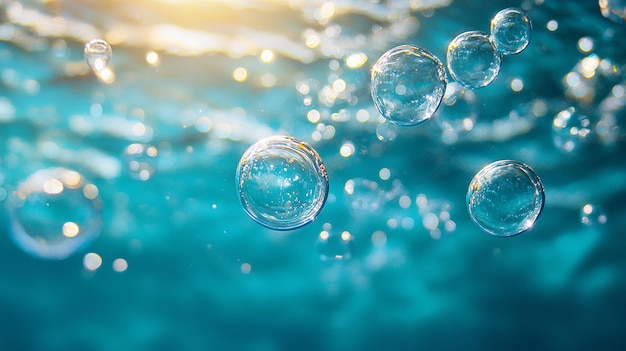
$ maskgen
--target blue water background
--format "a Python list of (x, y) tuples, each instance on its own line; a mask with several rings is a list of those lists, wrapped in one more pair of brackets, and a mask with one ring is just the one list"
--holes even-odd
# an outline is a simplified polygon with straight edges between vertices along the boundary
[[(33, 33), (0, 42), (1, 96), (15, 109), (0, 120), (0, 186), (8, 195), (20, 181), (39, 168), (62, 166), (77, 170), (97, 184), (105, 207), (102, 235), (82, 252), (60, 261), (39, 260), (23, 252), (11, 241), (6, 211), (0, 218), (0, 350), (447, 350), (554, 350), (623, 349), (626, 317), (626, 238), (626, 167), (623, 111), (616, 118), (621, 130), (615, 142), (594, 142), (575, 155), (556, 149), (551, 134), (553, 115), (571, 104), (594, 113), (613, 85), (625, 82), (623, 74), (593, 84), (596, 97), (585, 103), (565, 97), (563, 79), (587, 55), (577, 48), (578, 39), (587, 35), (594, 40), (593, 54), (612, 60), (623, 72), (626, 59), (625, 27), (602, 17), (596, 1), (547, 1), (538, 4), (509, 1), (456, 1), (435, 10), (410, 11), (420, 25), (407, 34), (356, 48), (370, 57), (362, 69), (343, 69), (339, 75), (355, 87), (356, 102), (338, 101), (329, 106), (318, 101), (318, 93), (328, 82), (334, 55), (340, 63), (352, 49), (337, 54), (317, 52), (308, 64), (282, 54), (277, 43), (274, 63), (261, 63), (254, 49), (238, 58), (221, 52), (180, 55), (160, 51), (160, 65), (149, 66), (143, 58), (152, 45), (122, 40), (112, 46), (116, 81), (106, 85), (89, 72), (73, 76), (63, 73), (63, 62), (81, 62), (83, 41), (64, 37), (67, 49), (60, 59), (52, 53), (55, 37)], [(401, 130), (394, 141), (382, 142), (376, 138), (377, 119), (369, 95), (369, 69), (379, 55), (395, 45), (411, 43), (428, 49), (444, 61), (447, 43), (463, 30), (488, 30), (490, 18), (501, 8), (525, 5), (533, 23), (532, 43), (522, 54), (504, 57), (501, 75), (491, 86), (476, 91), (479, 101), (477, 126), (453, 144), (444, 144), (433, 120)], [(327, 165), (331, 186), (330, 199), (315, 222), (291, 232), (276, 232), (261, 227), (244, 214), (236, 194), (234, 175), (241, 154), (259, 137), (280, 133), (292, 135), (312, 143)], [(467, 215), (465, 197), (469, 181), (482, 166), (500, 159), (514, 159), (530, 165), (545, 183), (546, 208), (531, 231), (511, 238), (495, 238), (480, 231)], [(103, 30), (118, 21), (157, 22), (167, 15), (140, 7), (125, 10), (137, 16), (131, 20), (97, 2), (60, 1), (47, 7), (25, 1), (24, 6), (68, 18), (78, 17)], [(270, 11), (234, 6), (230, 13), (241, 21), (222, 20), (234, 27), (266, 28), (277, 36), (265, 44), (299, 36), (305, 26), (329, 27), (301, 17), (305, 10)], [(351, 199), (344, 191), (345, 181), (360, 177), (377, 181), (387, 196), (378, 209), (363, 213), (350, 211)], [(325, 223), (354, 236), (351, 260), (321, 262), (315, 244)], [(124, 149), (135, 141), (159, 147), (155, 171), (147, 182), (137, 179), (125, 166)], [(387, 29), (391, 23), (356, 12), (336, 18), (343, 28), (338, 37), (350, 39), (377, 24)], [(440, 226), (440, 237), (426, 229), (416, 201), (420, 194), (428, 198), (428, 213), (448, 212), (456, 227), (451, 232)], [(609, 222), (591, 227), (580, 224), (580, 209), (588, 202), (603, 205)], [(307, 121), (306, 113), (314, 107), (326, 113), (321, 122), (336, 129), (331, 139), (313, 140), (318, 124)], [(83, 257), (90, 251), (101, 256), (104, 264), (94, 272), (84, 268)], [(306, 106), (295, 84), (310, 81), (313, 106)], [(195, 117), (207, 115), (213, 128), (206, 134), (193, 127)], [(278, 79), (271, 89), (252, 82), (268, 71)], [(233, 69), (247, 66), (250, 79), (242, 84), (231, 79)], [(128, 131), (139, 121), (151, 131), (148, 136), (134, 135)], [(548, 107), (544, 115), (536, 116), (528, 111), (538, 99)], [(116, 273), (110, 265), (117, 257), (128, 261), (128, 270)], [(525, 83), (521, 93), (511, 92), (510, 82), (515, 76)], [(344, 158), (338, 151), (347, 142), (355, 146), (355, 154)], [(385, 232), (385, 245), (373, 245), (371, 238), (375, 231)], [(189, 25), (211, 32), (199, 13)], [(370, 122), (358, 122), (354, 117), (361, 108), (370, 112)], [(332, 113), (349, 111), (347, 120), (331, 119)], [(558, 29), (551, 33), (546, 27), (549, 20), (558, 20)], [(379, 179), (381, 168), (390, 170), (390, 180)], [(399, 205), (402, 195), (411, 198), (408, 208)], [(95, 117), (89, 112), (96, 103), (103, 111)], [(27, 89), (29, 78), (39, 83), (35, 91)], [(75, 124), (90, 126), (86, 132)]]

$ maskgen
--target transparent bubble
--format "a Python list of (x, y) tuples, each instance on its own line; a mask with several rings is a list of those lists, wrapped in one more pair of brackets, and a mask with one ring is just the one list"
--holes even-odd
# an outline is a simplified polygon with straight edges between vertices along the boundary
[(285, 136), (273, 136), (261, 140), (253, 145), (245, 152), (240, 161), (236, 173), (236, 180), (241, 203), (246, 213), (255, 221), (268, 228), (278, 230), (288, 230), (300, 227), (314, 220), (326, 202), (329, 188), (329, 182), (326, 169), (318, 153), (308, 144), (293, 137)]
[(521, 10), (514, 8), (508, 8), (500, 11), (495, 15), (491, 21), (491, 27), (490, 31), (492, 40), (497, 50), (504, 55), (517, 54), (524, 50), (528, 45), (530, 41), (532, 28), (531, 22), (528, 16)]
[(595, 204), (585, 204), (581, 209), (580, 213), (581, 223), (587, 226), (594, 226), (603, 225), (607, 223), (608, 218), (605, 210), (602, 206)]
[(341, 260), (349, 260), (352, 256), (353, 244), (352, 246), (353, 236), (347, 231), (339, 232), (324, 230), (319, 234), (316, 244), (316, 250), (319, 256), (320, 260), (324, 261)]
[(493, 82), (497, 77), (499, 73), (501, 65), (501, 54), (497, 51), (488, 34), (478, 31), (471, 31), (460, 34), (450, 42), (447, 51), (447, 64), (450, 75), (460, 84), (465, 87), (472, 89), (486, 86)]
[(376, 133), (377, 139), (383, 142), (390, 142), (396, 139), (398, 135), (398, 130), (399, 126), (385, 119), (384, 122), (378, 124), (376, 129)]
[(379, 58), (372, 69), (371, 78), (371, 95), (378, 111), (388, 120), (399, 125), (416, 125), (429, 119), (437, 109), (443, 96), (447, 82), (444, 68), (440, 60), (428, 51), (419, 47), (408, 45), (402, 45), (389, 50)]
[(356, 216), (367, 216), (372, 214), (379, 210), (383, 204), (384, 200), (384, 191), (379, 186), (377, 182), (362, 178), (348, 179), (344, 186), (344, 192), (346, 197), (347, 205), (352, 214)]
[(129, 173), (133, 178), (145, 181), (149, 180), (156, 171), (157, 169), (157, 161), (158, 151), (156, 147), (149, 145), (134, 143), (125, 148), (124, 155), (125, 164)]
[(592, 123), (588, 117), (578, 112), (573, 106), (569, 108), (561, 111), (554, 117), (552, 128), (552, 133), (554, 145), (559, 149), (567, 153), (576, 152), (582, 149), (588, 142), (592, 136)]
[(108, 42), (104, 40), (100, 39), (93, 39), (86, 44), (84, 50), (84, 54), (85, 60), (87, 64), (92, 70), (96, 71), (100, 71), (107, 67), (112, 57), (112, 49)]
[(472, 180), (469, 186), (466, 199), (469, 213), (473, 221), (483, 230), (489, 234), (496, 236), (505, 237), (516, 235), (528, 230), (532, 227), (543, 209), (545, 197), (542, 182), (531, 168), (520, 162), (508, 160), (504, 160), (491, 163), (479, 171)]
[(102, 206), (97, 187), (85, 179), (80, 173), (62, 168), (51, 168), (37, 171), (20, 183), (7, 201), (7, 208), (10, 220), (11, 237), (18, 247), (35, 257), (60, 260), (65, 258), (85, 248), (99, 236), (103, 223), (101, 210)]
[(626, 0), (599, 0), (599, 5), (602, 15), (610, 20), (621, 24), (626, 22)]
[(444, 142), (451, 140), (456, 141), (458, 134), (467, 132), (473, 129), (477, 119), (478, 112), (476, 95), (473, 90), (467, 89), (456, 82), (448, 83), (442, 102), (442, 105), (437, 112), (434, 119), (437, 125), (442, 131), (442, 137)]

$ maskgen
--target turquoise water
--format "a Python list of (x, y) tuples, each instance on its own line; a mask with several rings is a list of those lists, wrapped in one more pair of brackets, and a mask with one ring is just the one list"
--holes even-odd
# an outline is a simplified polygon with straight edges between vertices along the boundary
[[(626, 218), (625, 101), (625, 26), (602, 17), (597, 2), (552, 1), (432, 2), (434, 10), (408, 1), (260, 1), (101, 2), (78, 1), (3, 1), (0, 16), (0, 224), (0, 350), (263, 350), (620, 349), (624, 322), (624, 259)], [(458, 34), (472, 30), (489, 31), (491, 17), (504, 7), (523, 7), (534, 25), (530, 44), (522, 53), (503, 57), (499, 76), (491, 85), (475, 90), (475, 121), (463, 122), (470, 108), (441, 107), (437, 115), (415, 127), (388, 127), (386, 142), (377, 137), (380, 119), (370, 96), (370, 69), (380, 55), (396, 45), (409, 44), (425, 48), (445, 62), (447, 44)], [(269, 230), (250, 219), (241, 207), (235, 184), (235, 170), (244, 151), (257, 140), (275, 134), (288, 134), (308, 142), (323, 158), (331, 185), (328, 201), (315, 221), (288, 233)], [(54, 167), (72, 169), (96, 185), (103, 209), (100, 237), (79, 252), (61, 261), (33, 257), (13, 243), (8, 201), (22, 180), (39, 170)], [(465, 200), (470, 179), (486, 164), (508, 158), (531, 166), (545, 186), (545, 207), (531, 231), (506, 239), (482, 233), (468, 216)], [(83, 44), (98, 36), (108, 40), (113, 50), (109, 75), (94, 76), (83, 60)], [(590, 221), (580, 219), (587, 203), (604, 210)], [(578, 117), (567, 119), (559, 112), (574, 107)], [(457, 121), (456, 128), (442, 128), (441, 120)], [(334, 246), (319, 245), (325, 235)]]

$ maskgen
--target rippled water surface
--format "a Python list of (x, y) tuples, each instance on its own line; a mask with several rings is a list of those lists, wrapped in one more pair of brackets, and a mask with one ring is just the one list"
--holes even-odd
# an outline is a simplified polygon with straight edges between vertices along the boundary
[[(615, 13), (605, 19), (598, 2), (554, 1), (266, 0), (0, 1), (0, 350), (343, 350), (494, 349), (535, 350), (619, 348), (624, 325), (626, 196), (626, 27)], [(522, 9), (532, 21), (531, 44), (520, 54), (503, 56), (499, 77), (487, 87), (465, 91), (448, 75), (448, 89), (435, 116), (416, 126), (397, 126), (383, 121), (370, 96), (371, 67), (384, 52), (398, 45), (414, 45), (426, 49), (445, 63), (448, 42), (464, 31), (489, 31), (491, 17), (508, 6)], [(323, 159), (331, 186), (327, 202), (314, 222), (292, 231), (273, 231), (256, 224), (242, 209), (235, 183), (236, 166), (245, 150), (261, 138), (279, 134), (293, 136), (310, 144)], [(531, 167), (545, 187), (544, 209), (531, 230), (507, 239), (486, 235), (467, 215), (467, 187), (478, 170), (496, 160), (516, 160)], [(60, 240), (80, 239), (82, 222), (98, 225), (78, 251), (63, 260), (36, 256), (46, 240), (26, 240), (15, 228), (61, 234)], [(112, 46), (112, 59), (106, 68), (94, 73), (84, 61), (84, 44), (99, 37)], [(31, 175), (68, 171), (52, 181)], [(64, 218), (77, 213), (81, 221)]]

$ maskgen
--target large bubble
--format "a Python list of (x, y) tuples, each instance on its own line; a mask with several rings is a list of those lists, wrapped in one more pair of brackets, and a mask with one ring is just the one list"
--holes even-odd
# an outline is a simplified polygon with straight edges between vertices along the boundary
[(83, 249), (93, 242), (99, 235), (102, 229), (102, 206), (97, 187), (85, 179), (80, 173), (62, 168), (50, 168), (37, 171), (20, 183), (7, 201), (7, 207), (9, 215), (11, 236), (16, 245), (26, 252), (36, 257), (57, 260), (63, 259)]
[(249, 148), (242, 157), (239, 163), (236, 174), (237, 186), (241, 203), (246, 213), (254, 220), (265, 227), (276, 230), (288, 230), (300, 227), (315, 219), (324, 205), (328, 195), (329, 183), (327, 172), (319, 154), (308, 144), (293, 137), (285, 136), (274, 136), (260, 140)]
[(444, 66), (438, 58), (425, 49), (409, 45), (402, 45), (389, 50), (379, 58), (372, 69), (371, 78), (371, 95), (378, 111), (388, 120), (399, 125), (415, 125), (430, 119), (437, 109), (444, 94), (447, 81)]

